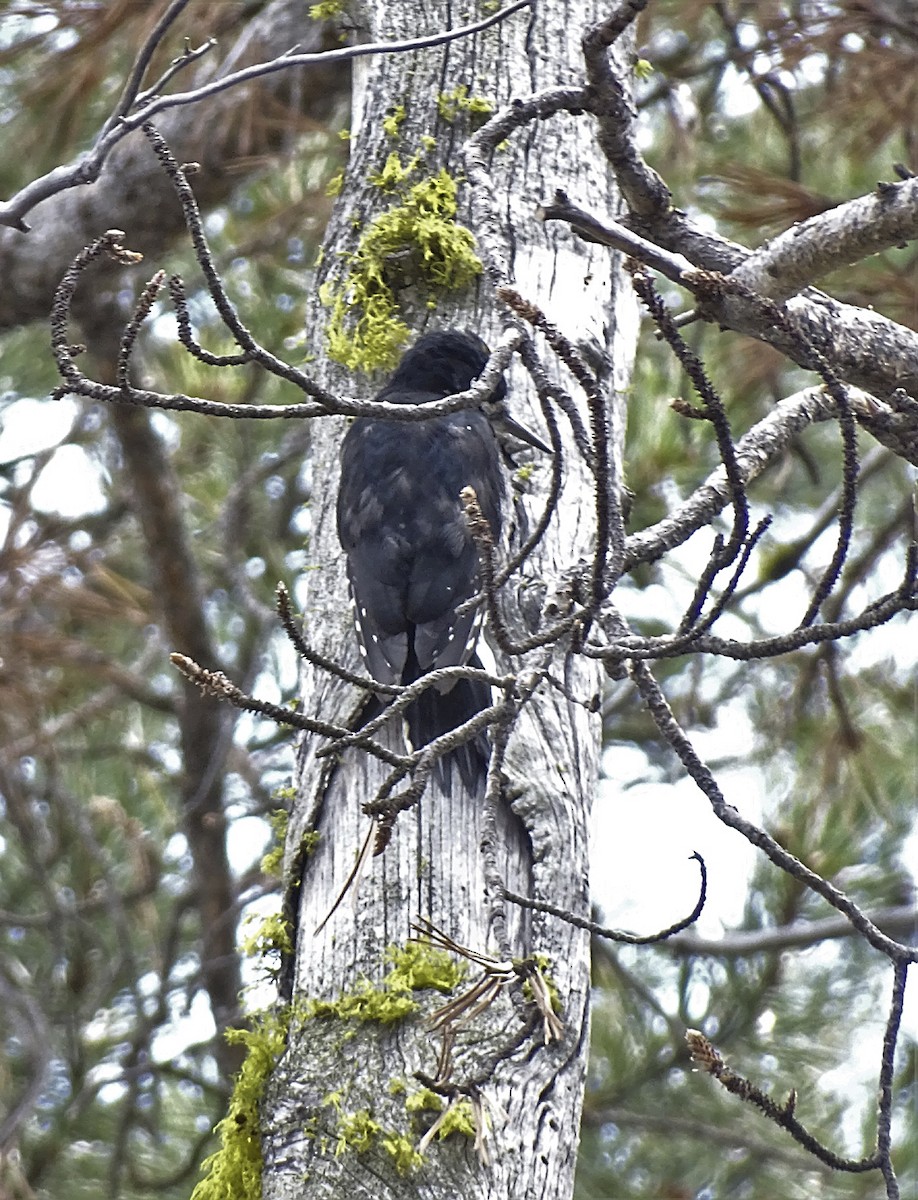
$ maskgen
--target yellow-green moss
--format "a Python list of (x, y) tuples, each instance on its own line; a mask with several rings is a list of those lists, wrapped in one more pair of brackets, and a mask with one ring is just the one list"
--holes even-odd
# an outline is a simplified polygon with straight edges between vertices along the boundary
[(388, 112), (383, 121), (383, 128), (388, 137), (397, 139), (399, 135), (399, 128), (406, 118), (407, 112), (404, 104), (399, 104), (392, 107)]
[(313, 999), (306, 1002), (305, 1011), (306, 1017), (331, 1018), (388, 1024), (401, 1020), (418, 1010), (418, 1003), (407, 993), (391, 993), (385, 987), (374, 988), (367, 980), (359, 981), (354, 991), (346, 993), (335, 1000), (323, 1000)]
[(468, 113), (472, 119), (472, 124), (480, 123), (495, 110), (494, 104), (483, 97), (470, 96), (468, 86), (463, 84), (458, 86), (451, 92), (439, 94), (437, 98), (437, 109), (441, 119), (453, 124), (461, 113)]
[(343, 187), (344, 177), (344, 172), (342, 169), (329, 179), (325, 189), (325, 194), (330, 197), (335, 197), (339, 195)]
[[(263, 874), (280, 878), (283, 861), (285, 843), (289, 817), (288, 809), (275, 809), (268, 817), (272, 832), (272, 841), (270, 849), (266, 852), (261, 861), (260, 868)], [(275, 794), (275, 798), (286, 798), (286, 794), (294, 789), (279, 789)]]
[(251, 932), (242, 938), (240, 948), (246, 956), (263, 958), (272, 953), (292, 954), (293, 946), (288, 923), (280, 914), (273, 914), (264, 918), (255, 925)]
[(339, 1112), (336, 1127), (337, 1141), (334, 1156), (340, 1156), (350, 1149), (358, 1153), (363, 1153), (370, 1149), (376, 1136), (381, 1132), (382, 1128), (379, 1123), (372, 1119), (368, 1110), (364, 1109), (351, 1113)]
[[(292, 1010), (290, 1006), (253, 1017), (251, 1028), (226, 1031), (228, 1041), (246, 1046), (246, 1057), (235, 1080), (227, 1114), (216, 1126), (221, 1148), (202, 1164), (202, 1175), (190, 1200), (260, 1200), (263, 1164), (259, 1117), (259, 1107), (265, 1083), (286, 1045)], [(450, 993), (462, 980), (466, 969), (444, 952), (426, 943), (411, 942), (404, 947), (389, 946), (384, 957), (391, 966), (378, 989), (365, 982), (336, 1002), (309, 1001), (295, 1006), (298, 1018), (331, 1017), (388, 1023), (416, 1011), (418, 1005), (412, 993), (427, 989)], [(384, 1128), (368, 1109), (345, 1111), (343, 1092), (332, 1092), (322, 1102), (335, 1111), (335, 1154), (368, 1152), (374, 1145), (387, 1155), (400, 1175), (417, 1170), (425, 1161), (409, 1135)], [(428, 1089), (421, 1089), (406, 1098), (406, 1113), (442, 1109), (442, 1099)], [(289, 935), (280, 917), (264, 920), (257, 936), (271, 937), (272, 944)], [(451, 1132), (469, 1133), (464, 1118), (450, 1112), (440, 1138)], [(390, 1095), (406, 1094), (408, 1085), (394, 1079), (389, 1086)], [(314, 1137), (314, 1125), (303, 1132)]]
[(368, 177), (370, 183), (386, 192), (394, 192), (401, 187), (412, 173), (418, 168), (420, 160), (418, 155), (413, 156), (406, 164), (402, 164), (400, 156), (397, 152), (391, 152), (388, 156), (386, 162), (380, 171), (371, 173)]
[(409, 988), (413, 990), (434, 989), (446, 994), (454, 990), (462, 981), (465, 976), (465, 968), (463, 963), (454, 959), (445, 951), (436, 948), (424, 941), (412, 941), (403, 947), (389, 946), (385, 953), (385, 960), (393, 965), (385, 980), (393, 988)]
[(458, 290), (468, 286), (482, 270), (471, 231), (457, 223), (456, 182), (445, 169), (408, 187), (405, 177), (416, 168), (417, 158), (404, 167), (397, 155), (390, 155), (384, 170), (375, 177), (376, 185), (397, 191), (402, 201), (367, 224), (355, 251), (346, 256), (347, 272), (341, 279), (324, 283), (320, 291), (321, 302), (332, 310), (327, 332), (328, 356), (352, 370), (370, 371), (393, 366), (410, 333), (407, 325), (401, 320), (392, 284), (392, 267), (397, 261), (400, 273), (429, 289)]
[(381, 1147), (390, 1158), (398, 1174), (405, 1176), (418, 1170), (424, 1164), (424, 1157), (416, 1148), (411, 1138), (404, 1134), (399, 1134), (391, 1131), (385, 1133), (380, 1140)]
[(474, 1139), (476, 1135), (475, 1123), (471, 1103), (468, 1099), (463, 1099), (452, 1105), (446, 1114), (436, 1133), (438, 1140), (442, 1140), (454, 1134), (462, 1135)]
[(451, 992), (463, 978), (463, 968), (446, 953), (423, 943), (410, 943), (404, 947), (389, 947), (384, 957), (392, 965), (379, 986), (375, 986), (367, 980), (361, 980), (354, 989), (333, 1000), (307, 1000), (304, 1011), (307, 1017), (391, 1024), (413, 1014), (420, 1008), (413, 992), (432, 988), (444, 993)]
[(192, 1200), (258, 1200), (261, 1196), (263, 1162), (259, 1121), (259, 1108), (265, 1082), (285, 1047), (289, 1021), (289, 1008), (262, 1014), (254, 1020), (251, 1029), (227, 1030), (226, 1040), (246, 1046), (246, 1057), (235, 1081), (227, 1115), (215, 1126), (221, 1142), (220, 1149), (202, 1163), (203, 1176), (192, 1193)]
[(643, 58), (638, 58), (634, 65), (634, 72), (637, 78), (641, 80), (646, 80), (653, 74), (654, 68), (650, 61)]
[(408, 1113), (427, 1112), (442, 1112), (445, 1103), (444, 1098), (429, 1088), (421, 1088), (406, 1097), (405, 1108)]
[(302, 850), (305, 855), (310, 856), (315, 853), (321, 838), (321, 833), (317, 830), (307, 830), (302, 835), (300, 843)]
[(398, 1173), (405, 1176), (423, 1166), (423, 1156), (416, 1150), (411, 1137), (406, 1134), (386, 1129), (375, 1119), (369, 1109), (347, 1111), (344, 1107), (344, 1096), (340, 1093), (332, 1093), (325, 1097), (323, 1104), (334, 1110), (335, 1157), (339, 1157), (349, 1152), (360, 1154), (366, 1153), (376, 1145), (391, 1159)]
[(317, 20), (329, 19), (343, 12), (344, 8), (344, 0), (319, 0), (321, 1), (310, 6), (309, 11), (310, 18)]

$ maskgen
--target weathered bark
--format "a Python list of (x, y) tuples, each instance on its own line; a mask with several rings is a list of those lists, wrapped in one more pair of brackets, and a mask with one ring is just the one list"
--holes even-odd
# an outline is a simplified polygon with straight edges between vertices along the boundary
[[(518, 722), (507, 756), (508, 798), (496, 814), (455, 786), (450, 796), (431, 790), (398, 820), (391, 843), (319, 933), (314, 932), (337, 898), (370, 826), (360, 804), (373, 798), (386, 772), (359, 751), (349, 751), (337, 765), (313, 756), (322, 741), (305, 737), (299, 754), (299, 794), (288, 837), (289, 907), (297, 913), (293, 1004), (315, 996), (334, 1001), (364, 977), (377, 984), (386, 973), (386, 945), (404, 945), (419, 913), (474, 950), (500, 954), (501, 920), (506, 919), (512, 955), (544, 953), (558, 994), (565, 1028), (563, 1040), (545, 1047), (541, 1035), (521, 1037), (522, 1021), (506, 994), (474, 1020), (455, 1051), (453, 1082), (478, 1081), (492, 1108), (491, 1165), (483, 1166), (462, 1134), (433, 1144), (419, 1172), (402, 1177), (385, 1149), (382, 1131), (361, 1145), (347, 1138), (346, 1115), (366, 1112), (385, 1130), (416, 1141), (424, 1126), (406, 1112), (403, 1089), (416, 1090), (415, 1070), (436, 1074), (436, 1049), (417, 1015), (388, 1026), (329, 1018), (294, 1019), (288, 1048), (272, 1078), (263, 1105), (266, 1198), (365, 1196), (557, 1198), (571, 1195), (588, 1040), (589, 949), (587, 936), (553, 917), (505, 912), (480, 849), (491, 820), (497, 825), (495, 864), (508, 888), (588, 914), (586, 823), (598, 771), (599, 720), (543, 685)], [(594, 357), (607, 355), (606, 389), (617, 456), (623, 427), (619, 403), (628, 381), (637, 328), (630, 288), (621, 284), (610, 253), (533, 220), (538, 200), (560, 186), (618, 204), (590, 122), (566, 115), (527, 127), (492, 162), (497, 198), (476, 194), (470, 219), (488, 270), (476, 293), (441, 300), (431, 325), (463, 325), (493, 336), (500, 330), (491, 283), (511, 282)], [(392, 202), (368, 177), (397, 149), (405, 162), (433, 135), (437, 147), (425, 153), (422, 173), (462, 169), (458, 154), (469, 125), (437, 116), (437, 96), (462, 85), (500, 107), (535, 90), (568, 83), (582, 74), (579, 34), (601, 5), (552, 2), (447, 49), (372, 61), (359, 74), (351, 162), (327, 239), (323, 275), (336, 279), (365, 224)], [(358, 667), (333, 514), (342, 420), (329, 418), (316, 429), (305, 636), (325, 653)], [(539, 550), (505, 589), (508, 612), (522, 630), (565, 594), (564, 569), (592, 554), (594, 497), (587, 469), (571, 455), (558, 514)], [(448, 3), (409, 4), (403, 1), (373, 7), (360, 34), (374, 39), (403, 37), (455, 24)], [(308, 667), (302, 677), (306, 709), (327, 720), (344, 721), (355, 707), (354, 691)], [(599, 691), (599, 676), (583, 659), (566, 659), (564, 645), (554, 648), (554, 674), (586, 700)], [(549, 463), (538, 457), (526, 503), (516, 513), (532, 525), (548, 487)], [(518, 371), (509, 388), (515, 416), (538, 426)], [(418, 333), (430, 318), (421, 297), (405, 292), (406, 320)], [(396, 141), (382, 129), (387, 109), (404, 103), (407, 114)], [(327, 367), (324, 381), (346, 393), (368, 389)], [(321, 834), (314, 854), (300, 855), (301, 837), (310, 828)], [(318, 355), (326, 316), (315, 309), (311, 339)], [(427, 1013), (445, 998), (423, 990), (415, 995)], [(510, 665), (497, 654), (498, 668), (520, 670), (519, 660)]]

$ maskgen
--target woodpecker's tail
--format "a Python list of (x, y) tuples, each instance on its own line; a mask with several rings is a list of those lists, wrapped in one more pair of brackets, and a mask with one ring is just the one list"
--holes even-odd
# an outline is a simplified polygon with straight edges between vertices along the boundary
[[(419, 699), (405, 713), (411, 745), (417, 749), (460, 726), (491, 704), (491, 691), (488, 685), (477, 680), (459, 679), (448, 692), (442, 693), (431, 687), (425, 690)], [(443, 788), (448, 790), (452, 770), (457, 769), (465, 790), (472, 795), (483, 795), (486, 781), (490, 749), (487, 731), (482, 732), (438, 760), (435, 769), (435, 775)], [(469, 661), (468, 666), (481, 668), (480, 660), (475, 656)]]

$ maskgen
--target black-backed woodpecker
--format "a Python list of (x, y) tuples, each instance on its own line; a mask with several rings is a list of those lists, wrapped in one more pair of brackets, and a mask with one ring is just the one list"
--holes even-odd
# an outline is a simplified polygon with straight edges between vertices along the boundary
[[(487, 415), (477, 407), (413, 422), (371, 418), (356, 418), (343, 440), (337, 512), (338, 533), (346, 558), (360, 648), (371, 677), (385, 684), (408, 684), (435, 668), (459, 665), (481, 666), (475, 652), (481, 617), (479, 608), (456, 612), (478, 590), (479, 560), (459, 496), (465, 486), (473, 487), (496, 543), (500, 539), (504, 485), (499, 444)], [(454, 330), (424, 334), (404, 356), (376, 400), (420, 405), (467, 389), (483, 371), (489, 351), (479, 337)], [(440, 691), (429, 687), (405, 715), (410, 742), (415, 749), (456, 727), (490, 704), (490, 688), (476, 681), (457, 680)], [(482, 737), (451, 752), (438, 774), (448, 784), (451, 759), (457, 766), (467, 790), (474, 793), (483, 786), (487, 762), (487, 739)], [(504, 417), (515, 435), (541, 448), (538, 439)], [(491, 400), (500, 401), (506, 394), (506, 383), (501, 379)]]

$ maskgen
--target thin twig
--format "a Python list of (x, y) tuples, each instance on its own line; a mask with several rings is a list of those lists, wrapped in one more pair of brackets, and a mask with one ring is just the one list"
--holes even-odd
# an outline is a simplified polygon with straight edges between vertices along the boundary
[(678, 756), (689, 775), (708, 799), (715, 814), (723, 823), (739, 832), (752, 844), (763, 851), (776, 866), (820, 896), (845, 916), (868, 943), (894, 962), (918, 962), (918, 948), (897, 942), (883, 934), (848, 896), (787, 851), (761, 828), (742, 817), (736, 809), (727, 803), (710, 770), (697, 754), (678, 722), (646, 663), (633, 662), (631, 674), (662, 736)]
[(876, 1149), (887, 1190), (887, 1200), (899, 1200), (899, 1189), (891, 1159), (891, 1130), (893, 1099), (893, 1086), (895, 1053), (903, 1011), (909, 963), (899, 962), (894, 965), (892, 996), (888, 1018), (884, 1034), (881, 1067), (878, 1085), (878, 1104)]
[(111, 113), (103, 125), (98, 136), (101, 140), (126, 117), (134, 106), (145, 74), (157, 47), (183, 10), (187, 7), (189, 0), (173, 0), (159, 19), (138, 52), (121, 94)]
[[(172, 653), (169, 661), (204, 693), (227, 701), (240, 709), (266, 717), (279, 725), (297, 729), (331, 738), (346, 737), (351, 732), (342, 726), (311, 718), (291, 709), (247, 695), (221, 672), (207, 670), (185, 655)], [(410, 758), (396, 754), (368, 738), (362, 738), (356, 743), (387, 764), (399, 768), (406, 768), (410, 763)]]
[(752, 1104), (775, 1124), (790, 1134), (796, 1142), (835, 1170), (852, 1173), (862, 1173), (877, 1169), (880, 1164), (877, 1153), (859, 1160), (843, 1158), (818, 1141), (795, 1117), (796, 1091), (791, 1091), (784, 1103), (779, 1103), (749, 1080), (730, 1069), (712, 1043), (698, 1030), (686, 1030), (686, 1039), (692, 1059), (698, 1068), (713, 1076), (729, 1092)]
[(695, 923), (702, 913), (707, 898), (707, 868), (702, 857), (696, 852), (689, 857), (699, 863), (701, 878), (699, 897), (691, 913), (657, 934), (639, 936), (612, 929), (581, 917), (555, 905), (521, 896), (504, 888), (503, 893), (504, 898), (525, 908), (555, 916), (576, 927), (608, 940), (631, 945), (649, 945), (664, 941)]

